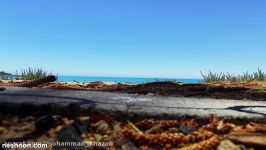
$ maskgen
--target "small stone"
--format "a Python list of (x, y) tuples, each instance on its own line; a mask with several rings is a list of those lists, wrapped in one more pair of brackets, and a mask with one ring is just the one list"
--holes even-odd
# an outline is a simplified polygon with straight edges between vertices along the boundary
[(150, 96), (154, 96), (156, 94), (152, 93), (148, 93), (145, 95)]
[(8, 132), (7, 128), (0, 126), (0, 134), (6, 134)]
[(123, 150), (138, 150), (138, 149), (134, 143), (129, 141), (125, 143), (121, 146), (121, 149)]
[(71, 124), (70, 120), (67, 118), (62, 118), (63, 124), (66, 125), (66, 126)]
[(83, 116), (79, 117), (79, 120), (82, 121), (86, 121), (90, 119), (90, 117), (88, 116)]
[(12, 124), (15, 123), (17, 123), (19, 121), (19, 117), (18, 116), (14, 116), (10, 118), (12, 119), (11, 120)]
[(0, 91), (3, 91), (7, 89), (3, 87), (0, 87)]
[(180, 125), (179, 127), (179, 131), (181, 131), (183, 133), (187, 134), (191, 134), (195, 131), (197, 130), (195, 128), (184, 125)]
[(93, 134), (94, 137), (96, 142), (97, 142), (101, 141), (102, 137), (100, 134)]
[(224, 140), (224, 142), (223, 140), (217, 148), (217, 150), (246, 150), (246, 147), (242, 145), (237, 145), (232, 142), (229, 140)]
[(87, 119), (87, 121), (81, 121), (78, 119), (77, 118), (73, 124), (72, 124), (80, 133), (81, 134), (89, 132), (91, 128), (90, 127), (90, 123)]
[(86, 140), (90, 141), (95, 141), (95, 138), (93, 137), (91, 137)]
[(27, 124), (20, 126), (15, 129), (15, 131), (29, 131), (33, 129), (32, 125), (30, 124)]
[(120, 123), (116, 123), (113, 127), (113, 133), (117, 135), (121, 135), (122, 133), (122, 131)]
[(27, 116), (25, 119), (25, 121), (30, 122), (35, 120), (36, 119), (32, 116)]
[(174, 133), (178, 133), (179, 131), (179, 129), (177, 128), (169, 128), (169, 132)]
[(107, 135), (103, 135), (102, 137), (102, 141), (110, 141), (111, 140), (109, 136)]
[(57, 136), (55, 129), (50, 129), (48, 132), (48, 137), (53, 138)]
[(113, 131), (109, 129), (106, 131), (107, 136), (108, 135), (112, 135), (113, 133)]
[(253, 133), (237, 132), (233, 132), (235, 133), (230, 133), (230, 134), (226, 136), (226, 139), (230, 140), (234, 142), (243, 144), (244, 145), (255, 147), (266, 149), (266, 134), (264, 133)]
[(82, 133), (81, 135), (81, 139), (82, 137), (83, 139), (87, 137), (88, 136), (84, 133)]
[(95, 122), (96, 130), (98, 133), (103, 133), (103, 134), (107, 132), (109, 128), (109, 126), (107, 122), (103, 120), (98, 121), (96, 124)]
[(43, 116), (39, 118), (38, 119), (35, 124), (36, 129), (42, 131), (47, 131), (53, 127), (54, 127), (54, 126), (56, 123), (56, 121), (53, 116)]
[(63, 125), (59, 125), (55, 128), (55, 132), (57, 132), (57, 133), (61, 131), (62, 130), (64, 126)]

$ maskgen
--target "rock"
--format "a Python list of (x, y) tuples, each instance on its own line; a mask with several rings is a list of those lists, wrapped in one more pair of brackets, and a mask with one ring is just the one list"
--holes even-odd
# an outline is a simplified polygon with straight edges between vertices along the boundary
[(73, 123), (75, 121), (71, 120), (67, 119), (69, 118), (62, 118), (63, 124), (67, 126)]
[(125, 143), (121, 146), (121, 149), (123, 150), (138, 150), (138, 149), (134, 143), (129, 141)]
[(61, 131), (62, 130), (64, 126), (60, 125), (59, 125), (55, 128), (55, 132), (57, 132), (57, 133)]
[(16, 131), (29, 131), (33, 129), (33, 128), (32, 124), (26, 123), (28, 124), (25, 124), (21, 126), (16, 127), (15, 130)]
[(53, 138), (57, 136), (55, 129), (50, 129), (47, 134), (48, 134), (48, 137)]
[(191, 134), (195, 131), (197, 130), (195, 128), (184, 125), (180, 125), (179, 127), (179, 131), (186, 134)]
[[(80, 136), (80, 130), (73, 126), (75, 125), (69, 125), (71, 126), (67, 126), (63, 128), (60, 132), (57, 137), (57, 140), (60, 142), (81, 142), (79, 143), (83, 142), (82, 138)], [(88, 149), (84, 146), (55, 146), (54, 145), (53, 150), (60, 150), (64, 149), (71, 150), (86, 150)]]
[(82, 121), (86, 121), (90, 119), (90, 117), (88, 116), (83, 116), (79, 117), (79, 120)]
[[(90, 122), (88, 121), (82, 121), (78, 119), (76, 119), (74, 123), (70, 124), (70, 125), (63, 128), (59, 133), (57, 137), (57, 140), (60, 142), (83, 142), (84, 135), (90, 131)], [(69, 146), (62, 147), (58, 146), (56, 146), (52, 149), (56, 150), (60, 150), (66, 148), (64, 149), (73, 150), (85, 150), (88, 149), (84, 146), (77, 146), (73, 147)], [(83, 137), (80, 136), (83, 135)]]
[(81, 138), (83, 138), (83, 139), (87, 137), (87, 134), (83, 133), (82, 135), (81, 133)]
[(174, 133), (178, 133), (179, 132), (178, 128), (169, 128), (169, 132)]
[(122, 133), (121, 124), (119, 123), (115, 123), (115, 125), (113, 127), (113, 133), (117, 135), (121, 135)]
[(36, 119), (32, 116), (27, 116), (27, 117), (23, 119), (27, 122), (35, 121), (34, 120)]
[(91, 137), (87, 138), (87, 141), (95, 141), (95, 138), (94, 137)]
[(8, 132), (7, 128), (0, 126), (0, 134), (6, 134)]
[(107, 122), (103, 120), (98, 121), (96, 124), (95, 122), (96, 131), (99, 133), (105, 134), (108, 130), (109, 128), (109, 126)]
[(232, 142), (229, 140), (224, 140), (224, 142), (223, 140), (217, 148), (217, 150), (246, 150), (246, 147), (242, 145), (237, 145)]
[(156, 125), (154, 126), (148, 130), (144, 132), (149, 133), (158, 133), (162, 131), (160, 130), (162, 130), (160, 125)]
[(112, 141), (115, 143), (113, 144), (120, 146), (124, 144), (124, 140), (122, 131), (121, 126), (121, 124), (119, 123), (115, 123), (113, 127), (113, 136), (111, 137), (115, 137)]
[(255, 133), (239, 132), (233, 132), (235, 133), (231, 133), (225, 137), (227, 138), (225, 139), (228, 139), (234, 142), (234, 143), (238, 143), (243, 144), (247, 146), (250, 146), (259, 148), (266, 149), (266, 134), (264, 133)]
[(103, 137), (99, 134), (93, 134), (93, 138), (94, 137), (96, 142), (97, 142), (101, 141)]
[(110, 137), (107, 135), (103, 135), (102, 137), (102, 141), (108, 141), (112, 140), (111, 137), (110, 135)]
[(53, 127), (55, 126), (56, 122), (55, 118), (52, 116), (44, 116), (40, 117), (36, 122), (35, 125), (36, 130), (43, 131), (47, 131)]
[(3, 87), (0, 87), (0, 91), (3, 91), (7, 89)]
[(84, 134), (90, 131), (91, 131), (91, 129), (90, 122), (88, 121), (81, 121), (78, 119), (76, 120), (75, 121), (72, 125), (73, 126), (78, 130), (80, 134)]
[(105, 132), (105, 134), (110, 135), (114, 134), (113, 133), (113, 130), (109, 129)]
[(155, 94), (153, 93), (148, 93), (145, 95), (150, 96), (155, 96)]

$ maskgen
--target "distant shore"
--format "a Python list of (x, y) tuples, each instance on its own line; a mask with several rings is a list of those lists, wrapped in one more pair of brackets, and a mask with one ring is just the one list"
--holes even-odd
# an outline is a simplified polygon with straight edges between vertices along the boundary
[(172, 81), (188, 83), (198, 83), (202, 80), (200, 79), (184, 79), (166, 78), (144, 78), (126, 77), (99, 77), (75, 76), (58, 76), (58, 81), (67, 82), (71, 82), (75, 81), (80, 82), (94, 82), (98, 81), (105, 82), (124, 83), (135, 83), (135, 84), (151, 82), (162, 81)]

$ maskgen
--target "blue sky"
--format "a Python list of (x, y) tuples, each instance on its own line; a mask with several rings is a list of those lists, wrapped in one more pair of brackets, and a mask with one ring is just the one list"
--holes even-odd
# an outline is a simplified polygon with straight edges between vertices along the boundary
[(254, 71), (259, 67), (265, 71), (266, 67), (266, 1), (262, 0), (216, 0), (100, 0), (1, 0), (0, 5), (0, 69), (12, 73), (25, 67), (40, 67), (60, 75), (76, 75), (103, 76), (162, 77), (195, 78), (200, 77), (200, 71), (206, 72), (210, 70), (218, 72), (227, 71), (234, 73), (241, 73), (246, 70)]

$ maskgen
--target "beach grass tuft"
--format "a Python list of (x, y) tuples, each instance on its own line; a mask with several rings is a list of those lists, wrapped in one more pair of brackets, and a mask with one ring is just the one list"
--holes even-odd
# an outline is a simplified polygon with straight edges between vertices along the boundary
[(32, 68), (30, 67), (26, 69), (21, 69), (21, 77), (20, 75), (19, 79), (24, 80), (32, 80), (37, 79), (48, 76), (48, 75), (52, 75), (52, 73), (48, 73), (48, 71), (44, 70), (41, 68)]
[(222, 82), (244, 82), (257, 81), (261, 81), (265, 82), (266, 80), (266, 73), (264, 72), (259, 68), (258, 69), (256, 72), (250, 73), (247, 71), (242, 74), (238, 75), (236, 75), (228, 73), (214, 73), (210, 71), (209, 72), (207, 75), (201, 72), (201, 74), (203, 78), (202, 82), (205, 83)]

